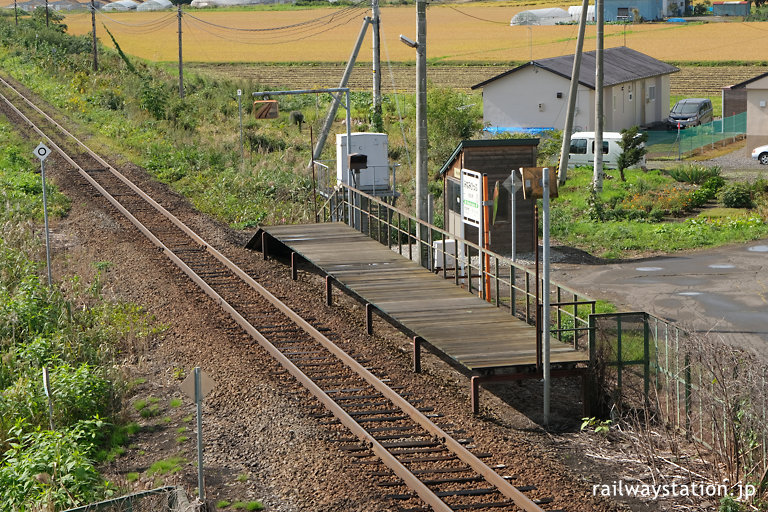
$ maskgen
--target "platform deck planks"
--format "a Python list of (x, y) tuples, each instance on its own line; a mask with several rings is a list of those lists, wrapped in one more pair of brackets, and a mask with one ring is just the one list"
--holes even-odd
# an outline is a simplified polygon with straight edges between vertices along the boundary
[[(347, 288), (411, 333), (420, 337), (434, 348), (470, 370), (486, 370), (536, 365), (536, 331), (534, 327), (459, 287), (451, 281), (432, 273), (367, 236), (342, 223), (321, 223), (319, 224), (268, 226), (260, 228), (273, 238), (337, 281), (340, 286)], [(551, 346), (551, 363), (556, 364), (588, 361), (587, 354), (553, 339)]]

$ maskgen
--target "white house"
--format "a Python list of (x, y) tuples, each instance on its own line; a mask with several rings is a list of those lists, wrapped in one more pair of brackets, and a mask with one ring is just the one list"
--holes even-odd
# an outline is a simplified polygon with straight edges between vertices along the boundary
[[(471, 89), (482, 89), (484, 124), (496, 129), (563, 129), (565, 125), (568, 95), (573, 64), (573, 55), (532, 61), (475, 85)], [(626, 47), (604, 49), (604, 109), (606, 131), (617, 131), (637, 125), (644, 126), (665, 121), (669, 112), (670, 94), (670, 74), (677, 72), (678, 68)], [(595, 51), (583, 53), (581, 65), (574, 120), (574, 131), (594, 131), (595, 83)]]

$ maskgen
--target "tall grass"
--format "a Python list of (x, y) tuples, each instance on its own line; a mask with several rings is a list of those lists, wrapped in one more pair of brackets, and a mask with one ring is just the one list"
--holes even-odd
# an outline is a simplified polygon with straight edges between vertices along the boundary
[[(99, 457), (99, 447), (109, 438), (112, 427), (108, 422), (119, 407), (120, 387), (114, 370), (119, 351), (132, 349), (138, 339), (154, 335), (156, 331), (151, 319), (136, 305), (103, 301), (100, 295), (99, 273), (90, 284), (73, 275), (50, 289), (41, 277), (44, 273), (44, 256), (41, 245), (42, 185), (32, 158), (32, 144), (18, 138), (6, 121), (0, 121), (0, 242), (0, 412), (0, 501), (7, 510), (34, 510), (67, 508), (108, 496), (113, 488), (97, 474), (94, 463)], [(49, 212), (54, 221), (67, 213), (69, 202), (54, 186), (49, 186)], [(51, 416), (41, 382), (42, 367), (49, 369), (53, 410)], [(48, 430), (50, 421), (56, 430)]]

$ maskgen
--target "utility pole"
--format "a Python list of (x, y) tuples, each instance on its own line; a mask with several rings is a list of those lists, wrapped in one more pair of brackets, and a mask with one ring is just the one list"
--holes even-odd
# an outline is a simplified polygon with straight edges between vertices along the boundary
[(373, 119), (374, 132), (383, 132), (382, 110), (381, 83), (380, 40), (380, 23), (379, 0), (372, 0), (372, 21), (373, 29), (372, 33), (373, 45)]
[(49, 27), (49, 7), (48, 0), (46, 0), (45, 5), (46, 23), (46, 27)]
[(603, 187), (603, 154), (602, 150), (603, 142), (604, 117), (603, 112), (604, 103), (603, 98), (603, 81), (604, 76), (603, 65), (604, 31), (604, 0), (596, 0), (595, 4), (596, 24), (596, 55), (595, 78), (595, 117), (594, 160), (593, 189), (597, 192), (601, 192)]
[(92, 22), (92, 40), (93, 62), (93, 70), (98, 72), (98, 64), (97, 41), (96, 34), (95, 11), (95, 0), (91, 0), (90, 5), (91, 14)]
[[(417, 0), (417, 60), (416, 64), (417, 86), (416, 116), (417, 120), (416, 133), (417, 142), (416, 151), (417, 155), (416, 162), (416, 214), (417, 220), (428, 222), (427, 202), (428, 188), (428, 171), (427, 166), (428, 162), (427, 111), (426, 44), (426, 0)], [(423, 265), (422, 259), (422, 243), (426, 237), (420, 223), (417, 223), (417, 230), (418, 244), (417, 259), (418, 263)]]
[(574, 56), (566, 116), (566, 124), (564, 130), (561, 151), (561, 157), (558, 172), (558, 183), (563, 184), (566, 182), (571, 138), (573, 129), (573, 123), (575, 115), (575, 108), (578, 91), (579, 78), (583, 49), (586, 21), (588, 14), (588, 8), (589, 0), (583, 0), (578, 32), (577, 43)]
[(18, 1), (14, 0), (14, 7), (15, 21), (15, 25), (18, 26), (18, 15), (17, 2)]
[(178, 28), (178, 48), (179, 54), (178, 63), (179, 71), (179, 94), (180, 98), (184, 98), (183, 73), (183, 64), (182, 41), (182, 15), (181, 0), (176, 0), (179, 2), (177, 6)]

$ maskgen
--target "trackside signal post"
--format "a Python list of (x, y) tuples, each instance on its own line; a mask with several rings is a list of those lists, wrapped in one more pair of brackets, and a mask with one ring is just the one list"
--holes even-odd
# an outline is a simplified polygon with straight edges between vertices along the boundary
[(40, 160), (41, 166), (41, 173), (43, 197), (44, 220), (46, 248), (47, 276), (48, 287), (52, 286), (51, 256), (50, 255), (50, 240), (47, 207), (47, 197), (46, 188), (45, 167), (44, 163), (51, 151), (51, 150), (41, 142), (34, 150), (35, 156)]

